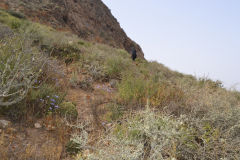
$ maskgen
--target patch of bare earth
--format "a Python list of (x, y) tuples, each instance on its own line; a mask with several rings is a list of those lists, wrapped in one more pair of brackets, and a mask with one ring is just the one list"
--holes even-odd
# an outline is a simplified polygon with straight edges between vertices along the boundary
[(58, 136), (56, 136), (57, 132), (51, 132), (44, 129), (42, 129), (15, 127), (17, 128), (12, 128), (2, 132), (1, 135), (0, 141), (1, 145), (0, 146), (0, 156), (3, 160), (6, 159), (18, 160), (29, 159), (41, 160), (43, 159), (56, 160), (60, 159), (64, 148), (61, 141)]
[[(99, 117), (100, 117), (105, 114), (106, 111), (103, 105), (111, 102), (116, 92), (117, 91), (108, 84), (110, 83), (105, 83), (93, 82), (92, 86), (92, 90), (86, 91), (78, 87), (72, 88), (69, 83), (68, 86), (67, 94), (66, 98), (67, 100), (75, 103), (77, 108), (79, 117), (78, 117), (80, 121), (90, 123), (92, 130), (101, 129), (103, 129), (102, 123)], [(73, 69), (69, 68), (68, 69), (67, 78), (68, 83), (70, 80), (71, 70)], [(81, 79), (86, 75), (79, 74), (79, 79)]]

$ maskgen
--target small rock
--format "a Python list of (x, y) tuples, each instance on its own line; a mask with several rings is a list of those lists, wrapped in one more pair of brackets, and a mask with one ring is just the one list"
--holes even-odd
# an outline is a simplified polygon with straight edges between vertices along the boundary
[(46, 130), (51, 131), (55, 130), (56, 128), (56, 127), (51, 125), (47, 125)]
[(35, 123), (34, 126), (37, 130), (38, 129), (42, 128), (42, 127), (40, 123)]
[(6, 120), (0, 120), (0, 128), (3, 129), (8, 128), (11, 124), (11, 122)]

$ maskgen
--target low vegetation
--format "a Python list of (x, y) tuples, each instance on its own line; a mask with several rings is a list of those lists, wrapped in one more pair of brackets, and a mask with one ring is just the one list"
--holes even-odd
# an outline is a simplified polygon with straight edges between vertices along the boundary
[(30, 43), (26, 40), (17, 36), (14, 36), (6, 40), (2, 40), (0, 44), (0, 62), (1, 60), (0, 69), (0, 82), (1, 86), (0, 97), (0, 106), (7, 106), (15, 104), (19, 102), (25, 98), (30, 88), (32, 88), (39, 75), (44, 64), (43, 60), (37, 51), (29, 47)]
[[(131, 61), (130, 56), (126, 51), (101, 44), (95, 44), (84, 41), (70, 33), (58, 32), (51, 28), (38, 24), (30, 22), (16, 14), (0, 11), (0, 22), (14, 31), (14, 35), (3, 39), (0, 44), (0, 113), (13, 119), (21, 119), (30, 115), (39, 118), (43, 117), (56, 119), (60, 117), (67, 127), (71, 126), (70, 133), (66, 133), (70, 138), (66, 146), (66, 150), (72, 158), (77, 160), (90, 159), (108, 160), (113, 159), (119, 160), (123, 159), (130, 160), (134, 159), (151, 160), (159, 159), (184, 160), (211, 160), (216, 159), (237, 160), (240, 156), (240, 93), (236, 91), (225, 90), (220, 81), (215, 81), (205, 78), (198, 79), (192, 76), (183, 74), (170, 70), (163, 65), (156, 62), (148, 62), (143, 59), (139, 59), (135, 62)], [(93, 84), (116, 82), (113, 88), (115, 92), (108, 106), (107, 121), (110, 125), (97, 139), (93, 138), (96, 134), (94, 130), (89, 131), (85, 124), (77, 120), (81, 116), (77, 111), (75, 103), (66, 100), (67, 91), (65, 83), (60, 83), (61, 71), (58, 67), (57, 61), (73, 69), (69, 79), (70, 87), (80, 89), (90, 93), (94, 90)], [(69, 125), (70, 121), (75, 125)]]

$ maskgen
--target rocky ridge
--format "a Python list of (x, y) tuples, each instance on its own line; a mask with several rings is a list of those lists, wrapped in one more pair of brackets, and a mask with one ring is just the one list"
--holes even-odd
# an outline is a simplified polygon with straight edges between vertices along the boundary
[(144, 56), (143, 52), (140, 46), (129, 38), (121, 27), (116, 18), (114, 18), (110, 11), (104, 3), (100, 0), (40, 0), (2, 0), (0, 3), (0, 8), (24, 14), (27, 18), (33, 21), (48, 25), (58, 30), (66, 31), (70, 31), (76, 34), (85, 40), (106, 44), (117, 48), (121, 48), (126, 50), (130, 52), (134, 46), (135, 47), (140, 58)]

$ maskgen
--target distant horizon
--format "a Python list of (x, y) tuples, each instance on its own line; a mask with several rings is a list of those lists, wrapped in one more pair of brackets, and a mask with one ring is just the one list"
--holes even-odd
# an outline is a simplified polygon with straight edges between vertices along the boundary
[(129, 1), (125, 0), (118, 1), (106, 0), (102, 0), (110, 9), (115, 18), (116, 18), (128, 36), (141, 46), (147, 60), (156, 61), (163, 64), (170, 69), (186, 74), (190, 74), (196, 77), (207, 77), (213, 80), (218, 80), (222, 81), (225, 87), (230, 90), (233, 86), (240, 91), (240, 74), (238, 74), (240, 67), (239, 59), (240, 61), (240, 22), (238, 21), (240, 18), (240, 1), (234, 0), (225, 1), (223, 0), (216, 0), (210, 1), (204, 0), (200, 1), (182, 0), (181, 2), (176, 0), (155, 0), (143, 1), (133, 0)]

